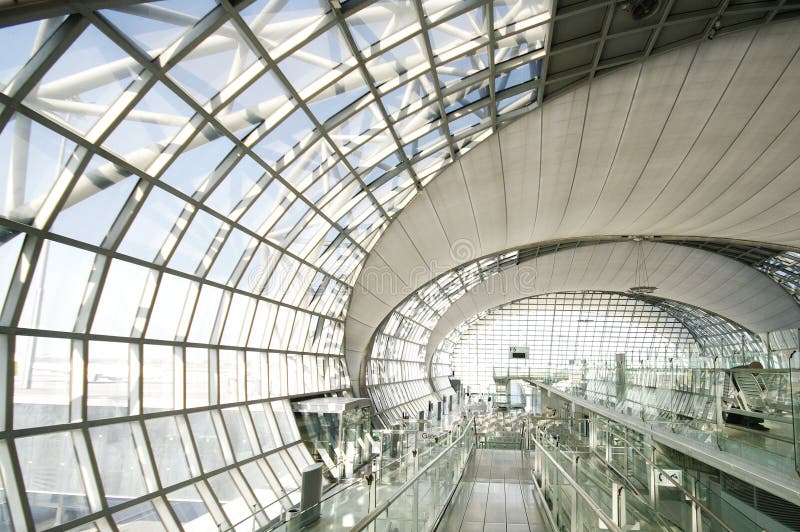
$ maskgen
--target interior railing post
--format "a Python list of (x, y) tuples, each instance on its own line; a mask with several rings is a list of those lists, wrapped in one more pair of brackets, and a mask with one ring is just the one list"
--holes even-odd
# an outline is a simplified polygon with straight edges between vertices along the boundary
[(651, 436), (645, 434), (642, 451), (646, 461), (648, 472), (648, 486), (650, 503), (654, 509), (658, 502), (657, 475), (658, 474), (655, 463), (656, 459), (652, 438)]
[[(789, 392), (792, 415), (792, 420), (793, 436), (792, 440), (794, 451), (794, 464), (796, 473), (800, 476), (800, 397), (796, 397), (800, 392), (795, 383), (795, 377), (800, 378), (800, 360), (798, 360), (797, 352), (791, 352), (789, 356), (788, 364), (789, 368)], [(798, 330), (798, 349), (800, 349), (800, 330)]]
[(624, 527), (626, 523), (626, 514), (625, 491), (625, 487), (616, 482), (612, 482), (612, 519), (614, 523), (621, 527)]
[(722, 450), (724, 423), (725, 422), (722, 409), (722, 395), (726, 376), (725, 372), (718, 367), (718, 357), (714, 356), (713, 360), (715, 375), (715, 409), (716, 425), (715, 430), (717, 447)]
[[(570, 528), (571, 532), (576, 532), (583, 529), (578, 527), (579, 512), (578, 511), (578, 495), (577, 491), (571, 500), (570, 517)], [(580, 457), (577, 455), (573, 457), (572, 464), (572, 471), (573, 479), (578, 480), (578, 468)]]
[[(691, 516), (691, 532), (702, 532), (702, 510), (695, 500), (691, 500), (692, 509)], [(698, 492), (696, 484), (696, 477), (689, 475), (689, 488), (690, 492), (693, 497), (698, 497)]]
[(419, 532), (419, 527), (418, 525), (419, 521), (419, 481), (414, 482), (412, 490), (413, 494), (412, 509), (412, 519), (413, 521), (411, 529), (414, 532)]

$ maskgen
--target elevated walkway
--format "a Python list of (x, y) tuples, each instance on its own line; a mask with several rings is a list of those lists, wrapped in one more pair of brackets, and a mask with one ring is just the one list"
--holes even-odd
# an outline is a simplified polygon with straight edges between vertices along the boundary
[(724, 431), (711, 427), (705, 430), (680, 420), (662, 421), (645, 421), (640, 418), (603, 405), (552, 385), (532, 381), (532, 384), (548, 394), (558, 396), (568, 403), (626, 426), (649, 438), (655, 443), (668, 447), (775, 495), (800, 507), (800, 481), (794, 469), (793, 457), (782, 457), (766, 450), (773, 439), (767, 436), (758, 437), (750, 431), (746, 434), (739, 434), (740, 430), (736, 428)]
[[(552, 413), (546, 416), (502, 409), (453, 415), (440, 425), (411, 423), (402, 431), (383, 431), (380, 441), (385, 455), (361, 477), (328, 491), (320, 504), (288, 519), (264, 523), (257, 508), (251, 520), (240, 523), (233, 529), (250, 531), (293, 530), (327, 531), (348, 530), (426, 531), (430, 530), (543, 531), (625, 530), (758, 532), (800, 529), (800, 482), (776, 463), (773, 472), (757, 461), (721, 449), (716, 443), (726, 438), (728, 430), (714, 431), (720, 424), (703, 425), (673, 417), (644, 421), (640, 410), (616, 409), (613, 401), (600, 404), (588, 398), (587, 386), (568, 378), (552, 384), (529, 379), (537, 391), (537, 404)], [(390, 457), (388, 450), (397, 447), (397, 457)], [(729, 430), (751, 432), (741, 426)]]
[(529, 453), (505, 449), (477, 449), (450, 503), (438, 528), (442, 531), (485, 532), (524, 532), (528, 531), (543, 532), (548, 529), (535, 498), (533, 480), (531, 472), (533, 466), (532, 457)]

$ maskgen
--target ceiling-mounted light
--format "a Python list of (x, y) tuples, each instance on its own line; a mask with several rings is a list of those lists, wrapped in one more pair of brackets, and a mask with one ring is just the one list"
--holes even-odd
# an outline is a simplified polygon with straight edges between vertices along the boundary
[(628, 12), (633, 20), (638, 21), (649, 17), (660, 10), (661, 6), (661, 0), (628, 0), (620, 3), (619, 8), (623, 11)]
[(633, 236), (632, 239), (636, 248), (636, 266), (634, 282), (634, 286), (630, 287), (628, 291), (634, 294), (640, 295), (645, 294), (651, 294), (658, 289), (650, 284), (646, 268), (646, 262), (643, 247), (643, 236)]

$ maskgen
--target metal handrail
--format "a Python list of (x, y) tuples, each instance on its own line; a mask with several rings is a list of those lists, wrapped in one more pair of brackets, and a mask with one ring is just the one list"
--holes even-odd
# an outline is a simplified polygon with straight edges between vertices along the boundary
[[(326, 502), (335, 497), (339, 497), (344, 491), (357, 486), (362, 485), (365, 480), (364, 476), (346, 480), (337, 479), (330, 487), (327, 487), (321, 498), (319, 504)], [(226, 531), (231, 531), (243, 523), (264, 512), (266, 508), (289, 498), (291, 495), (301, 491), (301, 487), (299, 487), (285, 493), (279, 498), (267, 505), (259, 506), (254, 510), (246, 517), (224, 529)], [(415, 448), (387, 462), (379, 465), (372, 473), (380, 473), (387, 470), (391, 467), (409, 460), (413, 455), (414, 451), (418, 451), (419, 456), (423, 455)], [(281, 517), (264, 529), (268, 531), (277, 529), (288, 522), (287, 518)], [(337, 468), (345, 463), (344, 461), (337, 461), (334, 466)], [(332, 473), (336, 472), (323, 465), (323, 470)], [(283, 508), (282, 517), (289, 508)], [(341, 489), (335, 490), (336, 487), (341, 487)], [(445, 430), (442, 435), (448, 433)], [(410, 431), (399, 431), (402, 432), (412, 432)], [(293, 508), (298, 505), (292, 505)]]
[(473, 415), (465, 426), (462, 434), (432, 460), (422, 468), (409, 480), (372, 511), (360, 520), (351, 528), (351, 532), (357, 532), (365, 529), (382, 514), (388, 509), (390, 505), (409, 489), (420, 478), (444, 456), (467, 436), (470, 432), (469, 428), (472, 427), (472, 434), (475, 435), (474, 426), (475, 418)]
[(622, 529), (609, 517), (605, 514), (600, 506), (592, 500), (592, 499), (570, 474), (561, 466), (535, 437), (531, 433), (530, 437), (536, 445), (537, 452), (541, 452), (554, 466), (575, 490), (575, 493), (581, 497), (597, 515), (609, 529), (614, 532), (622, 532)]
[(649, 458), (628, 439), (620, 435), (609, 426), (608, 428), (615, 438), (619, 439), (627, 443), (629, 447), (643, 458), (648, 465), (650, 465), (660, 472), (663, 478), (665, 478), (682, 492), (684, 496), (688, 498), (693, 502), (718, 523), (722, 527), (730, 532), (735, 531), (727, 525), (713, 512), (707, 507), (694, 495), (678, 482), (669, 474), (657, 464)]

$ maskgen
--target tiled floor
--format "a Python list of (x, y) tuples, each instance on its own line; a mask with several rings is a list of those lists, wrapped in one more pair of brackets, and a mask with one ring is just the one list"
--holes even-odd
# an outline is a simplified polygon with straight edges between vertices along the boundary
[(521, 532), (526, 531), (545, 532), (547, 528), (535, 502), (529, 466), (523, 464), (523, 454), (517, 450), (500, 450), (478, 449), (461, 482), (443, 518), (438, 530), (442, 531), (485, 532)]

